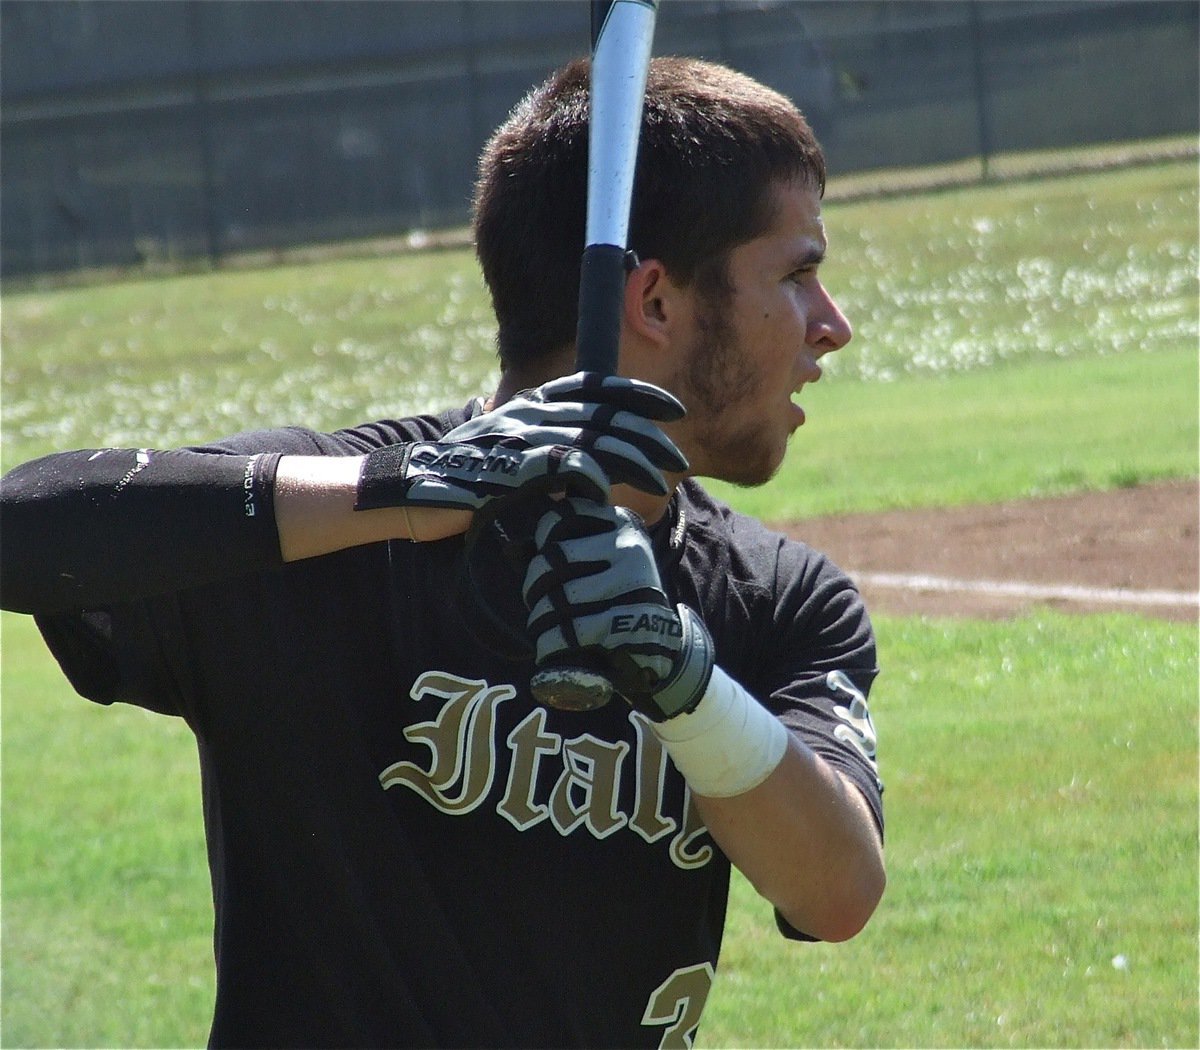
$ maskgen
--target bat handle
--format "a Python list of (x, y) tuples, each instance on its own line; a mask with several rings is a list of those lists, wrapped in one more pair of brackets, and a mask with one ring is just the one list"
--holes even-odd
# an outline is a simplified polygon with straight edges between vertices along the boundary
[(534, 697), (539, 703), (556, 709), (574, 711), (588, 711), (603, 707), (611, 700), (614, 689), (605, 672), (574, 663), (570, 665), (548, 663), (540, 666), (531, 678), (530, 687)]
[(618, 355), (626, 282), (629, 272), (638, 266), (636, 254), (622, 247), (610, 244), (593, 244), (586, 247), (582, 255), (576, 357), (578, 370), (614, 376), (618, 370)]

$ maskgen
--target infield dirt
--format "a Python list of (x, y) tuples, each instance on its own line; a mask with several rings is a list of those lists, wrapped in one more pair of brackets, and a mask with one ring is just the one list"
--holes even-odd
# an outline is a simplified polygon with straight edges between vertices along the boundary
[[(779, 524), (775, 527), (821, 550), (852, 575), (864, 574), (860, 586), (870, 610), (890, 614), (1003, 618), (1047, 606), (1068, 612), (1127, 611), (1185, 621), (1197, 619), (1196, 594), (1200, 580), (1199, 526), (1200, 486), (1195, 478), (1190, 480), (977, 507), (902, 511), (823, 517)], [(1192, 598), (1173, 605), (1106, 600), (1100, 591), (1179, 592)], [(1074, 588), (1070, 597), (1027, 596), (1002, 593), (992, 583)], [(872, 574), (935, 578), (965, 585), (942, 591), (920, 586), (919, 580), (881, 584), (869, 582)]]

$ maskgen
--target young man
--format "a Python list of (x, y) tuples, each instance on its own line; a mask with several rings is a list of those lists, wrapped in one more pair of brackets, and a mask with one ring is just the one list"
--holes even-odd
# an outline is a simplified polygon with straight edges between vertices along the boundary
[[(476, 205), (477, 249), (498, 317), (502, 378), (492, 399), (439, 415), (380, 422), (328, 435), (294, 429), (249, 433), (201, 449), (68, 452), (24, 465), (4, 479), (4, 605), (32, 613), (76, 690), (99, 703), (128, 702), (185, 718), (198, 738), (216, 913), (217, 998), (212, 1045), (684, 1046), (693, 1038), (717, 963), (732, 861), (774, 907), (781, 932), (796, 939), (848, 939), (866, 923), (883, 890), (881, 801), (866, 694), (876, 673), (874, 641), (858, 592), (824, 557), (711, 500), (692, 474), (757, 485), (773, 474), (804, 415), (792, 396), (821, 375), (818, 359), (848, 342), (851, 329), (817, 277), (827, 243), (820, 215), (824, 162), (806, 122), (787, 100), (744, 77), (708, 63), (660, 58), (651, 68), (630, 238), (640, 260), (627, 279), (619, 379), (571, 375), (585, 195), (587, 67), (575, 62), (530, 95), (491, 140), (482, 158)], [(532, 672), (561, 660), (601, 666), (624, 697), (585, 713), (539, 706), (529, 692)]]

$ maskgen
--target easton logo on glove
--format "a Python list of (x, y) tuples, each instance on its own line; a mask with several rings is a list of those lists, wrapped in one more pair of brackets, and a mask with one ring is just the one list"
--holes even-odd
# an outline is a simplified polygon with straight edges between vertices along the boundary
[(644, 613), (639, 615), (623, 614), (613, 616), (610, 629), (612, 633), (638, 633), (659, 634), (665, 637), (682, 638), (683, 629), (678, 617)]
[(563, 445), (545, 445), (528, 448), (495, 445), (484, 448), (465, 443), (421, 442), (386, 446), (368, 453), (359, 480), (355, 510), (403, 506), (424, 506), (479, 510), (492, 500), (526, 489), (531, 493), (558, 492), (576, 493), (591, 499), (607, 499), (609, 483), (598, 463), (582, 450)]
[(410, 463), (420, 466), (468, 473), (471, 477), (497, 471), (514, 476), (519, 472), (521, 458), (515, 454), (505, 455), (503, 449), (495, 448), (485, 451), (467, 445), (449, 446), (434, 444), (425, 444), (414, 446), (410, 456)]

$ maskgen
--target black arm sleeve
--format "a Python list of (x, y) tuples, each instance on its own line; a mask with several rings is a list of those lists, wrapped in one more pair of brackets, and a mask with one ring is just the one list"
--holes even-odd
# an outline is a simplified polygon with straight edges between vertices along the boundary
[(281, 565), (272, 494), (279, 454), (239, 455), (182, 450), (108, 449), (60, 453), (26, 463), (0, 479), (0, 607), (21, 612), (44, 613), (144, 598)]

